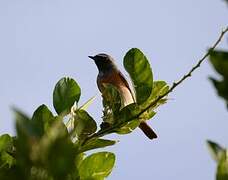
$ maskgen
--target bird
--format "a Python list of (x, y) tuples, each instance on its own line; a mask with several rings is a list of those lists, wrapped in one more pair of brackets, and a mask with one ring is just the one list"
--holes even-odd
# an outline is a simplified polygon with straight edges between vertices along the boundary
[[(103, 53), (101, 53), (94, 56), (87, 56), (94, 61), (98, 69), (97, 81), (97, 85), (99, 90), (102, 94), (104, 91), (105, 84), (109, 84), (115, 87), (118, 91), (120, 95), (122, 101), (123, 107), (136, 102), (134, 96), (135, 98), (134, 93), (131, 89), (128, 83), (128, 82), (116, 65), (114, 60), (110, 55)], [(157, 136), (153, 129), (145, 122), (143, 121), (138, 126), (149, 139), (153, 139), (157, 138)]]

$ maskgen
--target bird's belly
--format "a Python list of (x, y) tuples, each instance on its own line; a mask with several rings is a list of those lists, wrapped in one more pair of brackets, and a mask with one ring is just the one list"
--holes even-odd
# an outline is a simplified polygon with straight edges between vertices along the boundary
[(124, 107), (130, 104), (134, 103), (134, 100), (131, 93), (128, 88), (124, 86), (120, 86), (118, 89), (120, 93), (123, 103), (123, 105)]

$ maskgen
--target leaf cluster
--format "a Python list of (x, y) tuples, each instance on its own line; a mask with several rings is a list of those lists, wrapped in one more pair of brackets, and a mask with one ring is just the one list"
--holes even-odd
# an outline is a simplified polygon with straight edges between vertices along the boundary
[[(210, 56), (209, 57), (210, 62), (213, 67), (220, 76), (221, 78), (219, 79), (211, 77), (210, 78), (210, 79), (216, 90), (218, 95), (224, 99), (228, 109), (228, 52), (223, 50), (218, 50), (210, 49), (208, 52)], [(208, 140), (207, 143), (208, 146), (211, 154), (213, 158), (217, 163), (217, 165), (216, 180), (227, 180), (228, 178), (228, 149), (224, 148), (218, 144), (212, 141)], [(227, 30), (223, 32), (226, 32), (228, 29), (225, 29)]]
[(169, 88), (167, 84), (163, 81), (153, 81), (153, 74), (148, 59), (139, 49), (133, 48), (124, 56), (124, 66), (130, 76), (134, 86), (136, 97), (136, 102), (125, 107), (121, 106), (121, 98), (119, 92), (112, 86), (108, 84), (105, 88), (105, 93), (108, 98), (104, 98), (104, 114), (103, 121), (99, 128), (96, 122), (86, 109), (94, 98), (92, 98), (80, 107), (79, 104), (81, 92), (80, 87), (74, 79), (67, 77), (60, 79), (55, 86), (53, 93), (53, 103), (56, 113), (51, 112), (49, 108), (43, 104), (36, 109), (31, 117), (15, 108), (13, 109), (15, 117), (17, 137), (12, 137), (6, 134), (0, 136), (0, 179), (47, 180), (87, 180), (91, 179), (102, 180), (110, 174), (114, 166), (115, 160), (115, 155), (110, 152), (102, 152), (90, 153), (90, 155), (86, 155), (86, 151), (102, 148), (116, 144), (117, 141), (100, 138), (110, 133), (127, 134), (131, 132), (138, 126), (141, 121), (145, 121), (151, 119), (155, 114), (155, 108), (166, 102), (166, 98), (156, 99), (161, 95), (167, 92)]

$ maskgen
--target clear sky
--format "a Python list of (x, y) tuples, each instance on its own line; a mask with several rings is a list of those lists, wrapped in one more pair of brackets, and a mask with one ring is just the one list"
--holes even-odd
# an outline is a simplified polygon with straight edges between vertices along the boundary
[[(55, 83), (63, 76), (73, 77), (81, 86), (82, 91), (81, 104), (93, 95), (97, 94), (96, 100), (88, 110), (99, 122), (102, 113), (100, 96), (96, 84), (97, 69), (93, 63), (87, 56), (103, 52), (110, 54), (115, 58), (118, 65), (122, 69), (122, 58), (129, 49), (133, 47), (140, 48), (150, 60), (155, 80), (165, 80), (170, 84), (179, 78), (191, 68), (217, 38), (222, 30), (228, 23), (228, 8), (222, 0), (192, 0), (188, 1), (178, 0), (167, 1), (155, 0), (85, 0), (81, 1), (71, 0), (0, 0), (0, 7), (0, 90), (0, 133), (14, 133), (14, 120), (9, 106), (15, 105), (31, 115), (37, 106), (44, 103), (52, 109), (52, 93)], [(228, 115), (223, 101), (217, 97), (214, 89), (207, 78), (215, 73), (207, 61), (194, 73), (192, 77), (180, 86), (174, 93), (170, 94), (170, 101), (158, 110), (156, 117), (150, 123), (160, 137), (154, 141), (147, 140), (139, 130), (127, 136), (121, 136), (115, 135), (110, 137), (121, 141), (115, 146), (105, 149), (116, 153), (117, 157), (115, 168), (109, 180), (126, 179), (186, 180), (201, 179), (213, 180), (216, 166), (209, 154), (205, 143), (206, 139), (214, 140), (225, 146), (228, 146)], [(219, 46), (226, 49), (227, 36)]]

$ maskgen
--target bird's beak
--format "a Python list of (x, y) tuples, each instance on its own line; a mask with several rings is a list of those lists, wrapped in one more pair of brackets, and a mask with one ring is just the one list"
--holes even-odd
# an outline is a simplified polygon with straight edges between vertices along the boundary
[(95, 60), (95, 57), (93, 56), (87, 56), (90, 58), (94, 60)]

